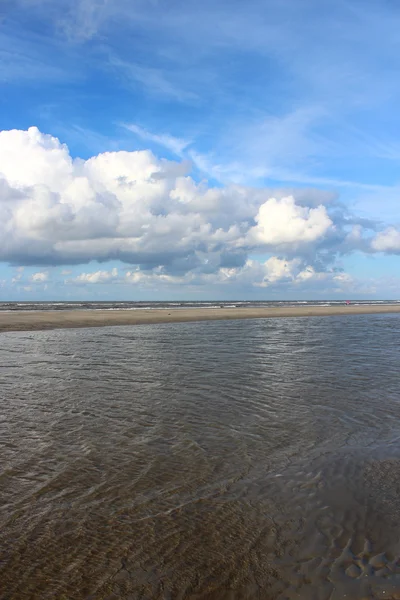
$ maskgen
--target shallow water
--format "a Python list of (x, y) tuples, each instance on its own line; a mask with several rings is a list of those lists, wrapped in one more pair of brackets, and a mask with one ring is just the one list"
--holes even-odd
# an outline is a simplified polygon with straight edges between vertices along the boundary
[(9, 333), (0, 335), (0, 598), (5, 599), (245, 599), (285, 599), (400, 598), (400, 315), (278, 319), (153, 325), (111, 328)]

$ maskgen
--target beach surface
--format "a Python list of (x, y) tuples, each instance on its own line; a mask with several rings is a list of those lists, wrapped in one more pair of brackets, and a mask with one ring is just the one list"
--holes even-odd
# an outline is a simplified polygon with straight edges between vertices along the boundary
[(168, 310), (164, 309), (160, 310), (81, 310), (59, 311), (13, 311), (0, 313), (0, 332), (13, 331), (23, 331), (68, 328), (100, 327), (109, 326), (185, 322), (213, 320), (255, 319), (283, 317), (296, 317), (350, 315), (400, 313), (400, 304), (394, 305), (361, 305), (309, 306), (258, 308), (218, 308), (214, 309), (196, 308)]

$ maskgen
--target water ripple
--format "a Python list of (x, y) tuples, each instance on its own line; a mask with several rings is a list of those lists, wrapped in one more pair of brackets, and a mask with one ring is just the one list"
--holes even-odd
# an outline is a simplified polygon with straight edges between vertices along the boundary
[(400, 598), (400, 382), (398, 377), (400, 320), (398, 315), (361, 316), (151, 325), (128, 327), (1, 334), (0, 359), (0, 452), (0, 597), (5, 600), (34, 599), (240, 599)]

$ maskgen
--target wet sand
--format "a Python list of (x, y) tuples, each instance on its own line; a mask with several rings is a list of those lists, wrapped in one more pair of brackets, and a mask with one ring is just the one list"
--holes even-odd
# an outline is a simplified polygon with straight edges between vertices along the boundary
[(209, 309), (199, 308), (172, 310), (119, 310), (115, 311), (105, 310), (38, 311), (20, 311), (0, 313), (0, 332), (9, 331), (20, 331), (111, 326), (183, 322), (191, 322), (211, 320), (255, 319), (266, 318), (289, 317), (325, 316), (400, 313), (400, 304), (394, 305), (376, 305), (310, 306), (258, 308), (227, 308)]

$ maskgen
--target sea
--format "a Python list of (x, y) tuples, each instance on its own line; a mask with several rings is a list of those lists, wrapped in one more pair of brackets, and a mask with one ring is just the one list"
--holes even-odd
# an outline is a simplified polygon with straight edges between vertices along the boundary
[[(75, 310), (152, 310), (156, 309), (175, 310), (193, 308), (209, 309), (222, 308), (238, 308), (242, 307), (255, 308), (312, 306), (339, 306), (345, 304), (346, 300), (304, 300), (282, 301), (278, 300), (268, 301), (231, 300), (225, 301), (218, 301), (213, 300), (209, 301), (105, 301), (60, 301), (8, 302), (0, 301), (0, 311), (52, 311)], [(354, 305), (388, 305), (399, 304), (400, 300), (351, 300), (350, 303)]]
[[(0, 333), (0, 599), (5, 600), (240, 600), (331, 600), (400, 599), (400, 313), (319, 317), (218, 321)], [(68, 305), (25, 303), (24, 310), (63, 310)], [(113, 302), (107, 308), (152, 308), (153, 304)], [(104, 307), (104, 303), (79, 303), (79, 310)], [(0, 310), (16, 310), (4, 302)]]

